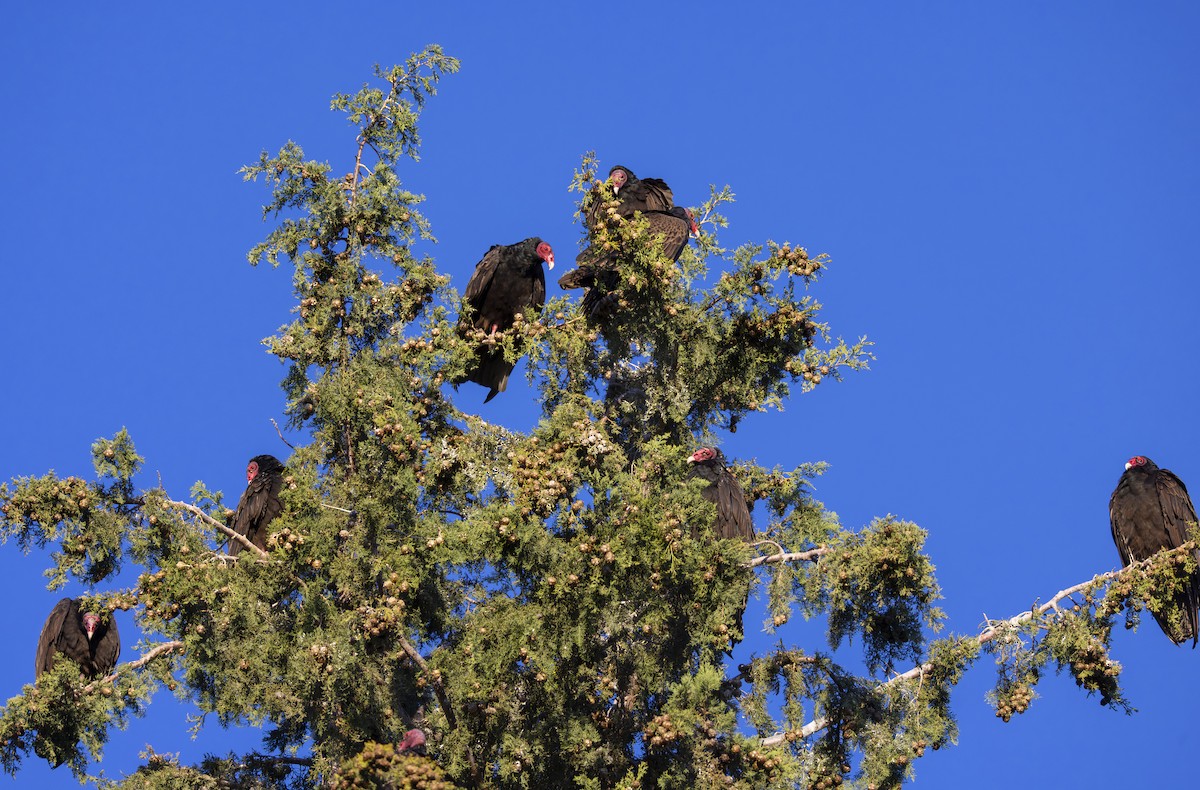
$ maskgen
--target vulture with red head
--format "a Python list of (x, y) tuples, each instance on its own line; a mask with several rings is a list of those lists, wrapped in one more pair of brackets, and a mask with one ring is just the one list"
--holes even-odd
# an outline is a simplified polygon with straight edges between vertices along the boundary
[(106, 675), (115, 667), (120, 653), (120, 640), (117, 626), (111, 613), (104, 616), (81, 610), (79, 599), (63, 598), (56, 604), (45, 623), (38, 644), (35, 661), (35, 677), (52, 670), (60, 655), (76, 663), (87, 678)]
[[(274, 456), (265, 454), (256, 456), (249, 461), (246, 472), (247, 486), (231, 519), (229, 525), (236, 533), (245, 537), (256, 547), (266, 550), (267, 525), (282, 512), (282, 503), (279, 497), (283, 484), (284, 465)], [(230, 539), (227, 550), (229, 555), (236, 556), (243, 550), (243, 545), (238, 541)]]
[[(609, 184), (615, 197), (621, 204), (616, 208), (620, 216), (630, 217), (637, 211), (647, 212), (652, 211), (669, 212), (673, 207), (673, 193), (665, 181), (655, 178), (640, 179), (629, 169), (620, 165), (612, 167), (605, 183)], [(585, 215), (588, 228), (595, 227), (603, 206), (598, 193), (593, 195), (593, 200)]]
[(705, 499), (715, 504), (718, 510), (714, 526), (717, 536), (723, 539), (739, 538), (752, 541), (754, 533), (750, 512), (742, 487), (725, 465), (723, 453), (713, 448), (704, 447), (697, 450), (687, 460), (692, 465), (694, 474), (712, 483), (701, 492)]
[[(482, 330), (490, 336), (514, 326), (514, 315), (523, 314), (530, 306), (539, 314), (545, 302), (546, 292), (543, 262), (552, 269), (554, 264), (554, 254), (551, 245), (536, 237), (511, 245), (496, 245), (490, 248), (476, 267), (464, 293), (464, 301), (472, 308), (471, 317), (460, 320), (458, 331), (466, 337), (472, 330)], [(465, 378), (490, 389), (485, 404), (505, 389), (514, 364), (506, 361), (501, 351), (485, 341), (477, 365)]]
[[(1197, 522), (1197, 515), (1183, 482), (1175, 475), (1144, 456), (1136, 456), (1128, 461), (1110, 500), (1110, 517), (1112, 533), (1122, 561), (1125, 566), (1145, 559), (1162, 550), (1178, 547), (1187, 541), (1189, 525)], [(1163, 631), (1176, 645), (1191, 639), (1194, 648), (1199, 637), (1198, 614), (1200, 607), (1200, 571), (1194, 571), (1185, 588), (1178, 593), (1169, 612), (1152, 612)], [(1200, 561), (1200, 550), (1193, 555)]]
[[(699, 229), (690, 210), (673, 204), (673, 195), (668, 185), (660, 179), (639, 179), (627, 168), (618, 165), (611, 170), (608, 181), (619, 204), (614, 210), (618, 216), (628, 218), (640, 211), (648, 223), (648, 235), (658, 239), (663, 255), (674, 263), (680, 256), (690, 237), (698, 237)], [(559, 284), (562, 289), (588, 288), (581, 302), (584, 314), (592, 318), (601, 317), (610, 301), (605, 296), (614, 291), (618, 283), (613, 256), (592, 245), (577, 256), (575, 269), (560, 277)], [(587, 228), (594, 232), (605, 208), (597, 192), (592, 195), (584, 215)]]

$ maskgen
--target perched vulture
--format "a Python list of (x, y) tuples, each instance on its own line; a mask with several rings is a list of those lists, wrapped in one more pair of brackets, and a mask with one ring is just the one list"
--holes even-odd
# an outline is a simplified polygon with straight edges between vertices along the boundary
[[(1188, 540), (1187, 531), (1190, 523), (1197, 522), (1197, 515), (1184, 485), (1176, 475), (1142, 456), (1136, 456), (1128, 461), (1110, 500), (1110, 516), (1112, 533), (1122, 561), (1126, 565), (1145, 559), (1163, 549), (1178, 547)], [(1194, 572), (1185, 589), (1176, 596), (1174, 604), (1182, 620), (1172, 623), (1165, 613), (1152, 612), (1164, 632), (1176, 645), (1191, 639), (1195, 648), (1198, 640), (1198, 609), (1200, 605), (1200, 572)], [(1200, 552), (1193, 552), (1199, 561)]]
[[(599, 253), (595, 247), (588, 247), (576, 257), (576, 268), (564, 274), (558, 281), (559, 286), (565, 290), (588, 288), (581, 303), (584, 314), (589, 317), (598, 317), (605, 312), (606, 295), (614, 291), (619, 281), (612, 255)], [(690, 237), (699, 237), (699, 230), (692, 212), (684, 207), (674, 206), (666, 210), (643, 210), (643, 215), (648, 223), (647, 235), (660, 241), (661, 251), (672, 263), (677, 261)]]
[(396, 745), (396, 752), (399, 754), (409, 754), (422, 756), (426, 755), (426, 737), (422, 730), (418, 729), (410, 729), (406, 733), (403, 739)]
[[(248, 483), (229, 525), (236, 533), (245, 537), (255, 546), (265, 550), (267, 534), (266, 526), (282, 512), (282, 503), (279, 496), (283, 483), (283, 464), (271, 454), (257, 455), (249, 461), (246, 472)], [(227, 550), (229, 555), (236, 556), (244, 549), (241, 542), (230, 539)]]
[[(546, 291), (542, 262), (553, 269), (554, 255), (550, 244), (534, 237), (512, 245), (496, 245), (490, 248), (476, 267), (464, 293), (464, 299), (473, 309), (471, 320), (460, 320), (459, 331), (464, 336), (472, 330), (483, 330), (489, 334), (508, 329), (514, 324), (514, 316), (531, 307), (540, 312), (545, 302)], [(514, 365), (505, 360), (502, 352), (497, 347), (481, 351), (478, 366), (465, 378), (490, 389), (485, 403), (504, 390)]]
[(44, 625), (38, 644), (35, 662), (35, 677), (54, 668), (57, 656), (61, 654), (78, 664), (83, 674), (90, 679), (100, 675), (106, 675), (115, 667), (120, 653), (120, 637), (114, 617), (109, 613), (107, 623), (97, 614), (81, 612), (77, 599), (63, 598), (54, 607)]
[(711, 483), (702, 493), (705, 499), (716, 504), (717, 516), (714, 525), (717, 536), (723, 539), (740, 538), (747, 540), (753, 539), (754, 532), (748, 505), (740, 484), (724, 465), (724, 458), (720, 450), (704, 447), (694, 452), (688, 459), (695, 474)]
[[(626, 167), (618, 165), (611, 169), (606, 183), (610, 183), (615, 198), (621, 202), (617, 210), (622, 217), (630, 217), (637, 211), (647, 212), (652, 211), (668, 212), (674, 207), (672, 191), (665, 181), (655, 178), (639, 179)], [(593, 200), (585, 215), (588, 228), (594, 227), (599, 216), (602, 204), (599, 200)]]

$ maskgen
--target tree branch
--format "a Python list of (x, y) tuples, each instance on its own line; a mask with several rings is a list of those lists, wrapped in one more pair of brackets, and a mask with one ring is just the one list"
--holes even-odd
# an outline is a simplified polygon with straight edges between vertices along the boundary
[(217, 521), (199, 508), (188, 503), (165, 499), (166, 504), (193, 514), (205, 523), (239, 543), (245, 548), (257, 554), (260, 558), (265, 559), (269, 556), (266, 552), (253, 544), (245, 537)]
[(94, 690), (98, 684), (113, 683), (120, 673), (139, 668), (147, 664), (162, 654), (169, 653), (177, 648), (182, 649), (185, 644), (181, 641), (171, 641), (157, 646), (137, 660), (128, 663), (121, 666), (108, 676), (90, 683), (81, 690), (86, 694)]
[(289, 442), (284, 437), (280, 428), (280, 427), (274, 418), (271, 418), (270, 420), (276, 430), (279, 437), (284, 444), (294, 451), (295, 447)]
[[(1091, 579), (1061, 590), (1045, 603), (1013, 616), (1005, 620), (992, 621), (976, 635), (962, 639), (974, 639), (981, 645), (996, 639), (1005, 628), (1017, 626), (1035, 617), (1057, 609), (1061, 601), (1087, 589), (1094, 588), (1109, 582), (1124, 574), (1144, 569), (1154, 562), (1161, 562), (1163, 557), (1194, 552), (1197, 546), (1190, 541), (1176, 548), (1162, 551), (1146, 559), (1117, 570), (1097, 575)], [(925, 663), (893, 677), (881, 684), (881, 687), (916, 678), (923, 678), (924, 674), (933, 668), (932, 663)], [(806, 738), (826, 728), (830, 721), (822, 716), (809, 722), (792, 738)], [(760, 739), (759, 744), (765, 747), (775, 746), (787, 741), (787, 733), (780, 733)], [(769, 562), (780, 554), (772, 557), (758, 558)]]
[(767, 564), (775, 564), (785, 562), (801, 562), (814, 560), (830, 552), (829, 548), (822, 546), (808, 551), (791, 553), (781, 552), (777, 554), (757, 557), (745, 564), (744, 567), (752, 568)]
[[(412, 644), (401, 635), (398, 639), (403, 650), (429, 678), (432, 683), (436, 697), (445, 714), (447, 722), (452, 729), (457, 729), (457, 721), (443, 687), (440, 674), (431, 670), (425, 660)], [(468, 745), (466, 749), (471, 768), (472, 776), (478, 776), (478, 770), (473, 752)]]

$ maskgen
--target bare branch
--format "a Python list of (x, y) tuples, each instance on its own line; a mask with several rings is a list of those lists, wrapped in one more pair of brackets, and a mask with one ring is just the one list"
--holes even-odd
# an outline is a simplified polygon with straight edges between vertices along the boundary
[(210, 526), (241, 544), (244, 548), (252, 551), (263, 559), (267, 559), (269, 555), (263, 550), (257, 547), (246, 538), (213, 518), (199, 508), (188, 503), (165, 499), (165, 503), (173, 507), (191, 513)]
[[(456, 718), (444, 690), (440, 674), (431, 670), (422, 656), (409, 641), (402, 636), (398, 639), (404, 651), (429, 678), (433, 685), (434, 691), (439, 703), (446, 717), (447, 722), (452, 729), (457, 729)], [(471, 767), (472, 774), (477, 775), (478, 771), (473, 752), (468, 745), (467, 752)]]
[(140, 668), (163, 654), (172, 652), (177, 648), (182, 650), (185, 644), (181, 641), (171, 641), (157, 646), (138, 659), (118, 667), (114, 672), (103, 678), (92, 682), (83, 688), (82, 692), (86, 694), (94, 690), (98, 684), (110, 684), (117, 678), (120, 673)]
[(280, 428), (280, 427), (274, 418), (269, 419), (275, 428), (280, 439), (280, 440), (292, 450), (294, 451), (295, 447), (289, 442), (284, 437)]
[(829, 548), (822, 546), (808, 551), (791, 553), (781, 552), (777, 554), (757, 557), (745, 564), (744, 567), (752, 568), (767, 564), (773, 564), (785, 562), (801, 562), (814, 560), (830, 552)]

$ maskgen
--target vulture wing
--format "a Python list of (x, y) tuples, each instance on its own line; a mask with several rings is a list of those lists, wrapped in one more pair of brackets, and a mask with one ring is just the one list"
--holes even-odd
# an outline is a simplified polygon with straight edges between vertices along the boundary
[[(73, 599), (64, 597), (53, 608), (44, 625), (39, 639), (35, 661), (35, 677), (52, 669), (58, 650), (59, 639), (68, 623), (78, 631), (78, 609)], [(85, 653), (86, 655), (86, 634), (82, 634)]]
[(97, 675), (107, 675), (115, 668), (120, 654), (120, 638), (114, 614), (110, 613), (107, 622), (100, 625), (95, 638), (96, 642), (93, 654), (93, 665)]
[(673, 193), (664, 180), (656, 178), (640, 179), (641, 193), (638, 197), (645, 203), (644, 211), (660, 211), (667, 212), (674, 206), (673, 199)]
[(1193, 524), (1197, 523), (1197, 514), (1183, 483), (1175, 474), (1165, 469), (1159, 469), (1155, 475), (1155, 481), (1170, 546), (1180, 546), (1188, 540), (1187, 534), (1189, 522)]
[(464, 294), (464, 301), (471, 305), (475, 312), (470, 323), (460, 322), (460, 330), (474, 328), (489, 330), (487, 318), (482, 313), (484, 306), (488, 299), (488, 294), (502, 258), (503, 247), (499, 245), (493, 245), (477, 265), (466, 287)]
[[(1178, 477), (1166, 469), (1159, 469), (1155, 476), (1156, 483), (1169, 545), (1175, 547), (1187, 543), (1189, 524), (1197, 524), (1197, 514), (1184, 485)], [(1177, 643), (1184, 641), (1191, 635), (1194, 648), (1200, 639), (1200, 570), (1193, 573), (1185, 590), (1175, 599), (1184, 617), (1183, 630)], [(1200, 551), (1192, 553), (1200, 561)]]
[(690, 237), (690, 223), (671, 212), (652, 211), (645, 214), (648, 221), (650, 235), (661, 235), (661, 247), (663, 254), (673, 262), (677, 261)]
[(749, 540), (753, 538), (754, 532), (750, 514), (742, 488), (734, 476), (727, 470), (723, 470), (714, 486), (710, 486), (705, 492), (715, 490), (712, 496), (707, 498), (716, 503), (718, 514), (716, 525), (718, 536), (724, 539), (739, 538)]

